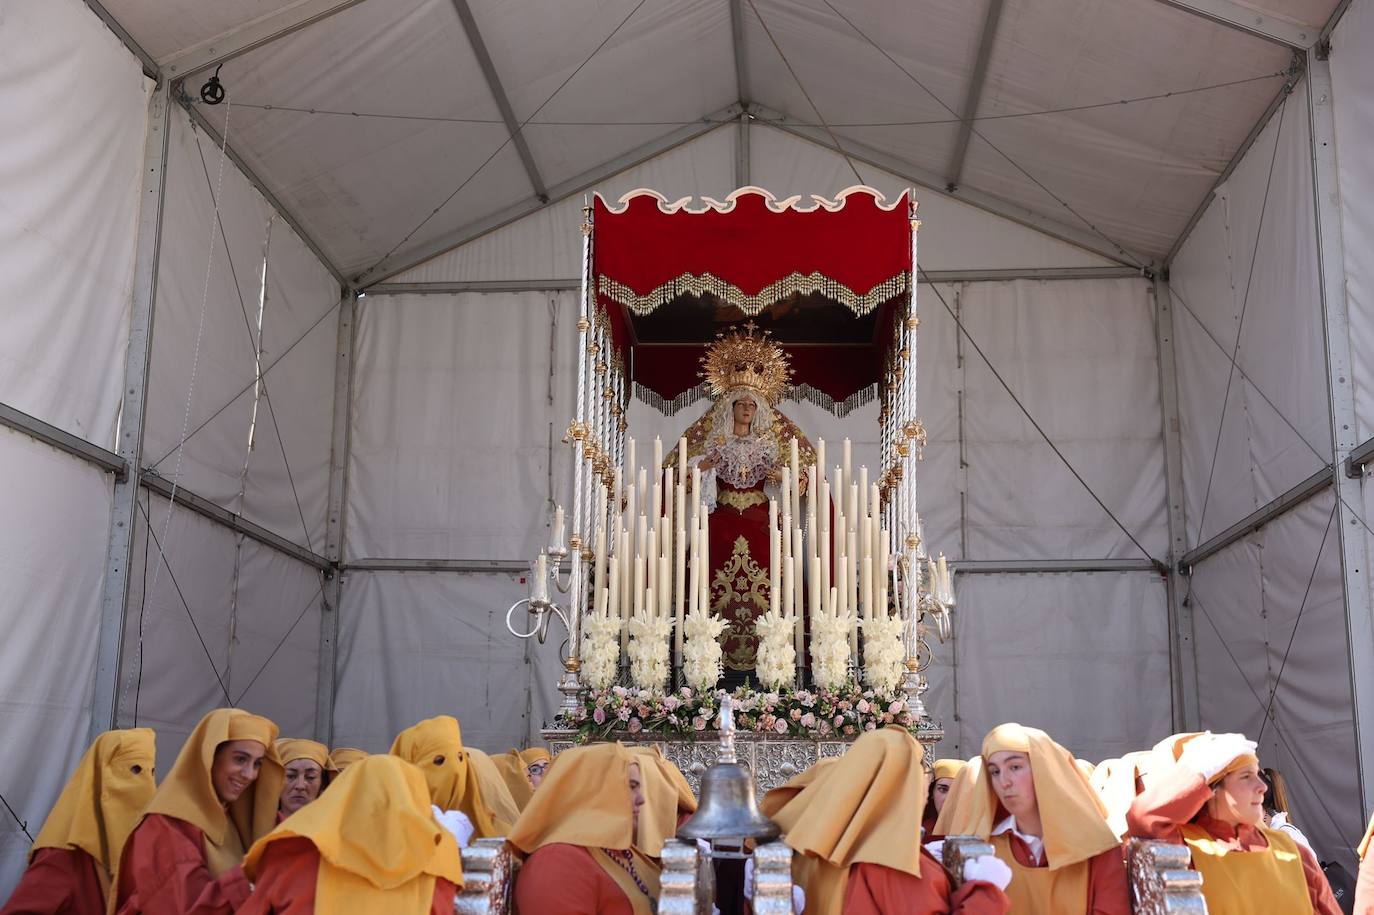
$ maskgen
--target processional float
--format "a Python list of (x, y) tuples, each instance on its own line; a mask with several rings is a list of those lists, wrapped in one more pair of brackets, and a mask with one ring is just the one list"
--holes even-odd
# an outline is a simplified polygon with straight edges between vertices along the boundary
[[(673, 201), (641, 189), (608, 204), (598, 194), (585, 210), (574, 416), (566, 434), (573, 453), (572, 493), (553, 518), (551, 543), (531, 564), (531, 593), (506, 614), (512, 634), (543, 639), (554, 615), (568, 630), (558, 718), (545, 734), (553, 750), (599, 738), (658, 744), (695, 783), (713, 758), (722, 682), (722, 638), (752, 660), (751, 684), (733, 692), (740, 751), (765, 791), (823, 755), (837, 755), (864, 730), (893, 723), (907, 726), (929, 749), (943, 734), (922, 703), (931, 632), (946, 637), (954, 598), (949, 566), (927, 551), (917, 506), (917, 464), (927, 437), (917, 413), (917, 207), (908, 192), (890, 202), (872, 188), (853, 187), (832, 199), (775, 198), (759, 188), (743, 188), (722, 201)], [(708, 476), (727, 477), (728, 467), (703, 473), (702, 455), (713, 446), (696, 422), (664, 459), (662, 442), (636, 441), (627, 416), (634, 395), (665, 412), (744, 388), (780, 421), (770, 434), (773, 462), (761, 496), (721, 486), (722, 501), (752, 499), (756, 517), (767, 507), (766, 534), (731, 568), (713, 545)], [(876, 397), (880, 467), (855, 467), (848, 439), (827, 453), (823, 436), (814, 445), (777, 409), (780, 401), (806, 399), (839, 414)], [(722, 620), (719, 610), (737, 584), (758, 611)]]

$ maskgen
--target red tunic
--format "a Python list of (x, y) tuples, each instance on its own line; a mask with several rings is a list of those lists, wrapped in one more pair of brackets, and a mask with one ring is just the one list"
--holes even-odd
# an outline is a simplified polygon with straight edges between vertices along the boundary
[(5, 906), (0, 911), (1, 915), (104, 915), (106, 901), (95, 859), (81, 849), (42, 848), (34, 852), (29, 865)]
[[(257, 879), (249, 900), (237, 910), (238, 915), (314, 915), (319, 854), (313, 844), (305, 837), (275, 840), (265, 851), (257, 869)], [(434, 915), (452, 915), (457, 888), (445, 878), (436, 878), (430, 913)]]
[(123, 853), (119, 873), (116, 915), (227, 915), (236, 911), (248, 898), (251, 889), (240, 867), (236, 867), (217, 878), (212, 877), (205, 861), (204, 834), (196, 827), (178, 818), (148, 813), (130, 836)]
[[(1143, 793), (1137, 796), (1126, 817), (1130, 835), (1182, 843), (1181, 827), (1189, 823), (1201, 827), (1216, 840), (1235, 851), (1256, 851), (1269, 847), (1259, 829), (1248, 826), (1238, 826), (1213, 819), (1200, 812), (1213, 794), (1202, 775), (1180, 766), (1152, 778)], [(1309, 895), (1315, 915), (1343, 915), (1314, 854), (1300, 843), (1295, 843), (1300, 855)]]
[(1354, 915), (1374, 915), (1374, 848), (1369, 848), (1360, 864), (1357, 881), (1354, 905)]
[(936, 859), (928, 852), (922, 852), (922, 874), (919, 878), (902, 871), (871, 863), (859, 863), (850, 868), (843, 906), (844, 915), (888, 915), (893, 912), (908, 915), (1003, 915), (1010, 910), (1010, 899), (993, 884), (979, 881), (967, 882), (951, 895), (949, 877)]
[[(1115, 846), (1089, 859), (1087, 915), (1132, 915), (1131, 894), (1128, 877), (1121, 848)], [(1029, 846), (1012, 832), (1008, 837), (1011, 850), (1018, 863), (1025, 867), (1046, 867), (1046, 863), (1038, 863), (1034, 860)]]
[(516, 910), (522, 915), (633, 915), (634, 910), (624, 892), (593, 858), (588, 850), (580, 846), (556, 843), (540, 847), (528, 857), (518, 875), (514, 891)]

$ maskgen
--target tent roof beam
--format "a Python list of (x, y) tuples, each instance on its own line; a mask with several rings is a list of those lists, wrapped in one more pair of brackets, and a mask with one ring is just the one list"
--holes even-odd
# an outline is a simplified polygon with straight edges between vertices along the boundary
[(946, 185), (951, 190), (957, 189), (961, 180), (968, 147), (970, 142), (990, 63), (991, 56), (1005, 0), (988, 0), (988, 7), (982, 31), (975, 65), (961, 111), (962, 120), (946, 173)]
[(965, 186), (949, 190), (943, 177), (883, 151), (875, 149), (848, 137), (843, 137), (843, 148), (839, 148), (822, 132), (779, 112), (752, 104), (749, 111), (761, 123), (793, 135), (846, 157), (901, 177), (920, 187), (935, 191), (1002, 217), (1123, 265), (1136, 268), (1149, 263), (1150, 259), (1120, 248), (1087, 229), (1067, 225), (1023, 206), (990, 194)]
[(164, 72), (171, 76), (181, 78), (217, 66), (316, 23), (320, 22), (363, 2), (363, 0), (301, 0), (298, 3), (248, 22), (189, 48), (181, 50), (158, 61)]
[(747, 108), (752, 99), (749, 82), (745, 41), (745, 27), (743, 7), (743, 0), (729, 0), (732, 35), (733, 56), (737, 85), (737, 95), (741, 105)]
[(1159, 2), (1210, 21), (1295, 50), (1304, 50), (1317, 42), (1319, 30), (1300, 25), (1278, 17), (1260, 12), (1235, 0), (1156, 0)]
[(297, 234), (321, 263), (339, 283), (342, 289), (352, 288), (343, 274), (324, 253), (321, 247), (277, 197), (237, 153), (230, 144), (224, 142), (217, 129), (182, 91), (179, 101), (197, 127), (205, 132), (215, 145), (223, 145), (227, 156), (262, 195), (270, 205)]
[(685, 125), (619, 156), (549, 187), (546, 199), (531, 197), (513, 204), (432, 241), (393, 255), (355, 278), (355, 283), (365, 291), (368, 287), (402, 273), (514, 221), (584, 191), (612, 176), (680, 146), (726, 124), (734, 124), (744, 109), (737, 102), (703, 117), (700, 121)]
[(86, 6), (115, 34), (128, 50), (136, 56), (142, 64), (144, 74), (151, 79), (160, 80), (161, 74), (158, 64), (154, 59), (98, 0), (85, 0)]
[(517, 120), (487, 47), (482, 37), (468, 0), (452, 0), (475, 56), (530, 181), (536, 198), (544, 203), (548, 203), (548, 192), (522, 130), (522, 126)]

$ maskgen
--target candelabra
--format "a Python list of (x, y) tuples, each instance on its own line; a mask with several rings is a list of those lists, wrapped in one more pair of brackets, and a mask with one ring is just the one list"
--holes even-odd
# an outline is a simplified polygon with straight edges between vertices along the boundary
[[(564, 511), (559, 505), (555, 512), (551, 539), (546, 551), (540, 553), (530, 564), (530, 595), (517, 601), (508, 608), (505, 620), (508, 631), (519, 639), (536, 639), (540, 645), (545, 643), (550, 624), (555, 617), (562, 623), (570, 638), (569, 654), (561, 660), (565, 669), (557, 687), (563, 696), (560, 709), (566, 713), (576, 707), (581, 689), (579, 678), (580, 664), (575, 647), (570, 641), (575, 637), (577, 609), (573, 606), (562, 607), (551, 597), (550, 582), (558, 593), (570, 594), (580, 574), (581, 554), (565, 545)], [(533, 618), (529, 631), (518, 631), (512, 618), (522, 605), (527, 608), (527, 618)], [(572, 553), (566, 585), (560, 578), (560, 565)]]

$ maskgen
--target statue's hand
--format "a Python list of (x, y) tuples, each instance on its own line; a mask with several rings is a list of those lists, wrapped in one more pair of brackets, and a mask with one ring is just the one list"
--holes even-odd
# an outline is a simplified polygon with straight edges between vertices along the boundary
[(698, 466), (704, 471), (714, 469), (719, 463), (718, 455), (712, 454), (703, 459)]

